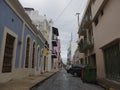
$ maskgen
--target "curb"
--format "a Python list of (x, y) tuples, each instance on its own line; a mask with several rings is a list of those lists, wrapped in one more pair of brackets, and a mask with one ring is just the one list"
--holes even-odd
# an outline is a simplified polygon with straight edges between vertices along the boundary
[(97, 82), (97, 86), (98, 85), (107, 90), (107, 87), (106, 86), (102, 84)]
[(47, 77), (41, 81), (37, 83), (31, 87), (30, 88), (29, 90), (35, 90), (36, 88), (37, 87), (41, 84), (43, 83), (48, 79), (54, 75), (60, 71), (58, 71), (56, 72), (51, 75)]
[(112, 87), (105, 85), (101, 83), (97, 83), (97, 85), (98, 85), (105, 89), (106, 90), (119, 90)]

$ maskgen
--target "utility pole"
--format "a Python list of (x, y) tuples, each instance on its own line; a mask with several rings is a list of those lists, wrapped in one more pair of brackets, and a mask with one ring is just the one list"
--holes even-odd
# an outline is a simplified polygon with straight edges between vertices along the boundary
[(79, 26), (79, 17), (80, 13), (76, 13), (78, 22), (78, 28)]

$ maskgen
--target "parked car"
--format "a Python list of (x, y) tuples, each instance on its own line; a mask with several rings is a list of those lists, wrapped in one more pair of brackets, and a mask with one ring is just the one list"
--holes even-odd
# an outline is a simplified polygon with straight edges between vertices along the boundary
[(81, 64), (79, 65), (74, 65), (68, 70), (66, 71), (69, 73), (76, 76), (81, 76), (82, 65)]
[(65, 68), (68, 74), (69, 72), (70, 67), (71, 69), (71, 65), (67, 65), (69, 66), (65, 66), (67, 67)]

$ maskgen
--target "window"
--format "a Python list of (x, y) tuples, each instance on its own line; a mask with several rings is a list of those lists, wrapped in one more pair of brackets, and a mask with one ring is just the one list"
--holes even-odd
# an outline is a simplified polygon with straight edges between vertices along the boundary
[(105, 65), (106, 75), (108, 79), (110, 79), (120, 81), (120, 49), (119, 45), (120, 45), (119, 43), (115, 43), (117, 44), (114, 44), (107, 48), (105, 48), (104, 53), (104, 57)]
[(96, 0), (92, 0), (93, 4), (94, 4)]
[(40, 68), (42, 58), (43, 52), (42, 48), (40, 51), (40, 57), (39, 66)]
[(30, 50), (30, 38), (27, 38), (26, 50), (26, 54), (25, 63), (25, 68), (28, 68), (29, 58), (29, 56), (30, 52), (29, 54)]
[(40, 60), (40, 50), (38, 46), (37, 53), (37, 67), (36, 69), (38, 72)]
[(101, 13), (101, 15), (102, 17), (104, 13), (102, 9), (100, 15)]
[(12, 65), (13, 53), (14, 49), (15, 37), (14, 37), (11, 35), (7, 33), (5, 47), (4, 56), (3, 60), (3, 64), (2, 71), (4, 73), (13, 71), (12, 70)]
[(80, 60), (81, 64), (84, 64), (83, 59), (82, 57)]
[(98, 22), (98, 16), (94, 22), (95, 26), (97, 26)]

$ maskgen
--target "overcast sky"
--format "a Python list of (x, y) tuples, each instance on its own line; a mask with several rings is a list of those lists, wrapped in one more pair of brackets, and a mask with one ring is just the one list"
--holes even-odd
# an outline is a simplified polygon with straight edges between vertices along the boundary
[(79, 18), (80, 16), (80, 22), (85, 8), (86, 6), (87, 0), (19, 0), (23, 7), (30, 7), (36, 9), (34, 10), (38, 10), (40, 15), (46, 15), (46, 16), (48, 20), (52, 19), (54, 23), (54, 26), (58, 28), (59, 32), (59, 37), (61, 41), (61, 55), (64, 63), (66, 63), (67, 57), (67, 50), (69, 46), (69, 42), (71, 37), (71, 33), (73, 33), (73, 39), (76, 43), (78, 37), (77, 33), (78, 29), (78, 26), (76, 13), (80, 13)]

